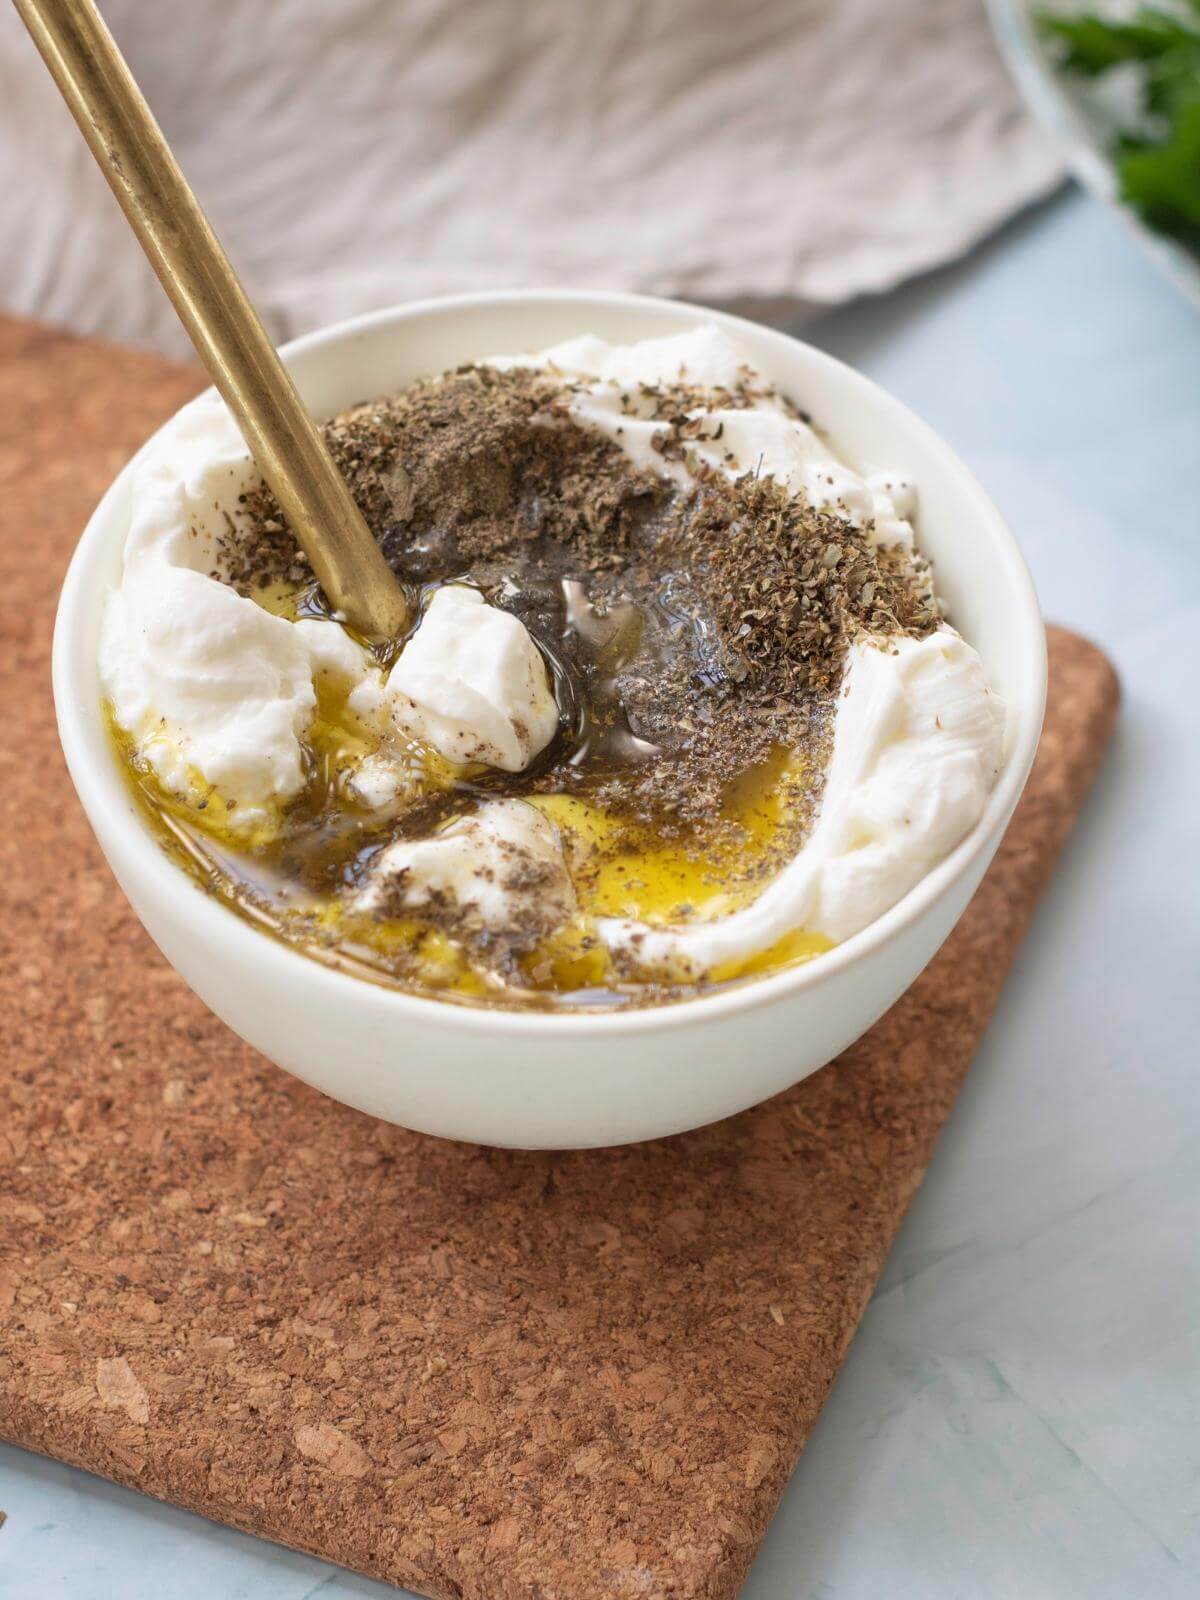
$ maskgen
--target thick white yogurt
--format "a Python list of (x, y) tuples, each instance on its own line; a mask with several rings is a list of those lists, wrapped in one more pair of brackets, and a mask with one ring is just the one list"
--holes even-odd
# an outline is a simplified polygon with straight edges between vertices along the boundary
[(485, 800), (474, 812), (427, 839), (397, 841), (385, 847), (376, 858), (354, 901), (355, 910), (372, 913), (383, 904), (418, 910), (436, 899), (469, 914), (484, 928), (494, 931), (534, 927), (547, 932), (565, 921), (575, 909), (575, 895), (556, 828), (540, 811), (520, 799)]
[[(259, 480), (240, 434), (220, 398), (208, 393), (182, 409), (149, 448), (135, 473), (121, 584), (106, 598), (100, 650), (101, 678), (116, 717), (167, 790), (184, 795), (211, 784), (235, 807), (232, 820), (249, 826), (300, 791), (307, 779), (302, 742), (317, 707), (316, 682), (323, 677), (348, 694), (350, 709), (384, 738), (394, 730), (426, 740), (452, 761), (479, 760), (516, 772), (544, 747), (557, 727), (557, 709), (542, 660), (522, 622), (460, 587), (439, 592), (386, 682), (368, 655), (334, 620), (291, 621), (272, 615), (212, 575), (219, 566), (218, 536), (239, 516), (238, 497)], [(384, 752), (350, 786), (362, 803), (387, 804), (406, 786), (407, 771)]]
[(461, 585), (447, 585), (436, 591), (416, 631), (393, 668), (388, 686), (394, 716), (414, 734), (456, 764), (478, 761), (509, 772), (520, 772), (552, 739), (558, 727), (558, 709), (545, 664), (527, 629), (517, 617), (486, 604), (478, 592)]
[(237, 512), (237, 497), (257, 480), (244, 443), (222, 401), (207, 394), (183, 408), (154, 443), (136, 469), (121, 584), (105, 601), (100, 652), (101, 677), (115, 716), (168, 790), (186, 795), (198, 784), (214, 784), (246, 824), (261, 819), (269, 806), (298, 794), (306, 779), (301, 741), (316, 708), (315, 678), (325, 673), (353, 687), (355, 707), (366, 717), (379, 715), (381, 678), (362, 649), (333, 621), (290, 622), (274, 616), (210, 575), (218, 561), (217, 539), (227, 516)]
[[(862, 641), (851, 648), (836, 715), (831, 760), (815, 827), (802, 850), (747, 908), (724, 917), (668, 928), (619, 919), (601, 919), (597, 931), (608, 946), (652, 967), (706, 969), (749, 958), (801, 927), (841, 942), (892, 906), (959, 843), (979, 818), (1002, 761), (1005, 720), (1004, 706), (988, 687), (979, 656), (946, 625), (927, 640)], [(617, 348), (588, 335), (531, 356), (498, 358), (497, 365), (524, 365), (561, 373), (577, 384), (569, 408), (576, 421), (613, 439), (637, 464), (681, 483), (692, 478), (688, 463), (665, 458), (652, 443), (661, 429), (640, 386), (675, 382), (734, 391), (748, 378), (761, 385), (735, 344), (713, 324), (682, 334)], [(735, 479), (751, 471), (869, 528), (876, 544), (914, 546), (915, 489), (902, 473), (858, 474), (839, 459), (813, 428), (764, 394), (750, 409), (716, 405), (689, 413), (705, 420), (704, 437), (688, 443), (698, 458)]]
[[(102, 678), (116, 714), (166, 787), (185, 794), (197, 778), (214, 785), (250, 820), (298, 792), (305, 780), (302, 740), (315, 710), (317, 680), (327, 673), (350, 689), (352, 706), (385, 741), (348, 781), (359, 802), (383, 807), (412, 785), (411, 767), (388, 752), (388, 732), (415, 736), (453, 761), (477, 759), (517, 772), (553, 737), (558, 717), (543, 662), (522, 624), (460, 585), (438, 591), (386, 683), (367, 655), (335, 622), (283, 621), (212, 577), (219, 533), (255, 475), (240, 437), (221, 401), (207, 395), (184, 409), (148, 452), (136, 474), (122, 582), (106, 603), (101, 651)], [(701, 971), (748, 958), (800, 927), (843, 941), (889, 908), (964, 837), (979, 818), (1002, 760), (1005, 716), (974, 650), (946, 626), (926, 640), (860, 640), (850, 653), (834, 724), (832, 754), (816, 823), (804, 847), (748, 907), (727, 916), (670, 928), (604, 918), (598, 932), (609, 947), (653, 967)], [(539, 812), (519, 801), (498, 801), (428, 840), (398, 842), (381, 853), (355, 903), (363, 910), (398, 891), (413, 909), (441, 894), (496, 930), (520, 922), (534, 904), (503, 863), (515, 853), (543, 870), (541, 894), (554, 917), (567, 917), (576, 905), (557, 833)], [(528, 365), (563, 374), (574, 386), (568, 409), (580, 425), (604, 432), (641, 465), (680, 481), (689, 477), (689, 463), (666, 459), (652, 443), (660, 427), (639, 385), (676, 381), (733, 392), (748, 375), (740, 350), (715, 326), (618, 348), (588, 336), (529, 357), (496, 357), (497, 366)], [(692, 448), (699, 459), (735, 478), (752, 471), (870, 528), (879, 543), (912, 545), (916, 493), (901, 473), (863, 477), (841, 462), (813, 428), (764, 394), (748, 410), (716, 403)]]
[[(615, 347), (589, 335), (548, 348), (537, 355), (493, 357), (494, 366), (543, 368), (573, 380), (577, 386), (567, 408), (575, 420), (615, 441), (636, 464), (684, 485), (693, 479), (687, 463), (662, 456), (653, 443), (665, 430), (652, 416), (654, 401), (641, 386), (678, 383), (733, 392), (748, 378), (765, 388), (733, 341), (716, 326), (708, 323), (682, 334)], [(872, 526), (875, 543), (912, 545), (915, 492), (903, 474), (887, 472), (863, 477), (844, 464), (810, 426), (764, 394), (753, 407), (714, 406), (688, 412), (705, 420), (705, 436), (688, 443), (697, 459), (735, 479), (749, 472), (774, 479), (793, 494), (803, 494), (816, 508), (835, 507), (857, 526)]]
[(851, 648), (837, 709), (833, 749), (817, 821), (804, 847), (748, 907), (712, 921), (665, 929), (613, 918), (600, 921), (599, 931), (606, 944), (651, 967), (707, 969), (749, 958), (800, 927), (840, 943), (886, 911), (957, 845), (978, 819), (1002, 761), (1004, 709), (987, 687), (977, 654), (952, 630), (943, 627), (924, 640), (900, 639), (885, 647), (863, 642)]

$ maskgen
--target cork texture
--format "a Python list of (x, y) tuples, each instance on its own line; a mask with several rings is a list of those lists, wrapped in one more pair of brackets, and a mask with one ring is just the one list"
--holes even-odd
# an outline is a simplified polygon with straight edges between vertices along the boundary
[(9, 735), (4, 742), (0, 942), (0, 1435), (176, 1503), (432, 1596), (594, 1600), (599, 1596), (727, 1597), (736, 1593), (839, 1366), (992, 1008), (1023, 931), (1093, 777), (1116, 713), (1117, 685), (1104, 657), (1078, 638), (1053, 630), (1050, 711), (1035, 774), (994, 867), (951, 940), (906, 997), (840, 1061), (779, 1098), (725, 1123), (643, 1147), (564, 1154), (497, 1152), (416, 1136), (341, 1107), (268, 1065), (210, 1016), (154, 951), (111, 879), (70, 789), (54, 733), (47, 669), (53, 603), (70, 548), (102, 489), (146, 433), (199, 386), (194, 371), (22, 324), (0, 322), (0, 508)]

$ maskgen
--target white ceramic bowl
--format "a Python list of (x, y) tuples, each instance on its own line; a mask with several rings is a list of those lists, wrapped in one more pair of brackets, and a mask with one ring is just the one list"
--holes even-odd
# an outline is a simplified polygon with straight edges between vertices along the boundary
[(129, 513), (130, 466), (111, 485), (84, 532), (64, 583), (54, 639), (54, 687), (62, 744), (78, 794), (116, 877), (152, 938), (189, 985), (231, 1028), (276, 1063), (339, 1100), (412, 1129), (483, 1143), (523, 1147), (610, 1145), (670, 1134), (729, 1115), (782, 1090), (825, 1064), (868, 1028), (918, 975), (956, 923), (991, 859), (1027, 777), (1038, 740), (1045, 697), (1045, 633), (1030, 578), (1014, 540), (974, 478), (927, 426), (866, 379), (819, 351), (764, 327), (671, 302), (612, 294), (532, 292), (477, 295), (411, 305), (357, 319), (291, 344), (283, 353), (307, 402), (318, 416), (489, 353), (541, 347), (587, 331), (620, 343), (667, 334), (710, 318), (726, 326), (755, 364), (817, 419), (852, 465), (906, 471), (920, 486), (920, 542), (933, 561), (952, 619), (977, 650), (1010, 715), (1005, 765), (979, 824), (957, 849), (885, 916), (812, 964), (711, 995), (658, 1008), (606, 1014), (541, 1015), (473, 1009), (395, 992), (325, 967), (255, 929), (201, 889), (166, 857), (131, 800), (103, 723), (96, 657), (101, 598), (118, 578)]

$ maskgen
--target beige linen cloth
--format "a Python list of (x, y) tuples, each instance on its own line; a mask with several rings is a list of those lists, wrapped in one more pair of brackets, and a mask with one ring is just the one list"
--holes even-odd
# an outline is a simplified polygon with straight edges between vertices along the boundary
[[(104, 11), (169, 138), (277, 338), (410, 297), (501, 287), (554, 285), (628, 288), (746, 307), (778, 320), (878, 289), (953, 258), (1059, 179), (1059, 159), (1027, 120), (993, 48), (979, 0), (100, 0)], [(182, 352), (185, 341), (13, 11), (0, 8), (0, 306), (84, 331)]]

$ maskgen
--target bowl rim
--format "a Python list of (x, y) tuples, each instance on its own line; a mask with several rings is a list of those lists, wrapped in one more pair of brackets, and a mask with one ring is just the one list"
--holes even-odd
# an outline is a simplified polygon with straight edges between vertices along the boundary
[(1025, 703), (1006, 702), (1013, 731), (1005, 763), (975, 828), (899, 901), (857, 933), (810, 962), (706, 993), (649, 1006), (607, 1011), (538, 1012), (459, 1003), (411, 993), (330, 967), (254, 926), (223, 901), (205, 894), (164, 852), (129, 801), (114, 757), (106, 769), (90, 758), (85, 699), (74, 691), (80, 677), (95, 676), (98, 664), (80, 655), (89, 631), (82, 625), (97, 597), (85, 577), (112, 538), (113, 507), (156, 429), (110, 483), (81, 534), (63, 579), (54, 628), (51, 675), (60, 736), (68, 768), (89, 820), (98, 811), (145, 872), (185, 882), (195, 891), (188, 912), (214, 939), (232, 946), (232, 957), (255, 964), (278, 982), (302, 982), (324, 991), (330, 1005), (374, 1006), (394, 1019), (480, 1036), (501, 1031), (512, 1037), (608, 1037), (669, 1031), (768, 1006), (831, 981), (897, 939), (964, 875), (1011, 815), (1027, 779), (1040, 737), (1046, 690), (1046, 637), (1033, 581), (1019, 547), (998, 510), (971, 472), (929, 424), (856, 369), (791, 334), (692, 302), (621, 292), (533, 288), (479, 292), (407, 302), (342, 320), (279, 347), (289, 361), (384, 327), (451, 311), (517, 303), (656, 311), (676, 320), (701, 316), (733, 333), (750, 332), (759, 344), (802, 347), (816, 369), (835, 373), (881, 415), (903, 418), (906, 428), (917, 433), (942, 468), (968, 490), (978, 507), (980, 524), (997, 548), (1017, 597), (1021, 636), (1015, 648), (1029, 666)]

